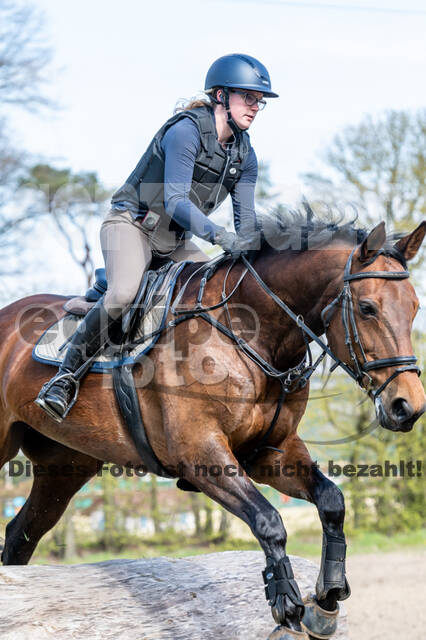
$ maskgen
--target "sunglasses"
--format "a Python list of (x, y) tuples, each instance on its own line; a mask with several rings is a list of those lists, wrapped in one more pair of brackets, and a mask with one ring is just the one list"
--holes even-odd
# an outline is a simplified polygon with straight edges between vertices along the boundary
[(257, 104), (259, 110), (263, 110), (267, 104), (264, 99), (258, 99), (255, 95), (242, 91), (234, 89), (230, 89), (231, 93), (236, 93), (243, 96), (244, 101), (247, 106), (252, 107)]

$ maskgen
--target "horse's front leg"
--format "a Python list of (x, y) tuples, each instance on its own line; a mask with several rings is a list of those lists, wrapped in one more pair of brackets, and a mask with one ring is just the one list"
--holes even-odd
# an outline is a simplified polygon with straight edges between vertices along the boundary
[(337, 600), (343, 600), (349, 597), (350, 589), (345, 574), (346, 542), (343, 528), (345, 512), (344, 498), (340, 489), (332, 482), (315, 466), (313, 470), (312, 484), (310, 490), (313, 501), (317, 507), (323, 528), (323, 542), (321, 564), (321, 568), (316, 587), (316, 595), (319, 602), (324, 609), (331, 610), (335, 608)]
[[(210, 433), (202, 439), (191, 437), (191, 441), (180, 447), (179, 458), (185, 479), (248, 524), (264, 551), (266, 558), (266, 567), (263, 573), (267, 599), (271, 607), (274, 619), (280, 625), (270, 636), (271, 640), (307, 640), (307, 635), (302, 630), (301, 623), (304, 607), (298, 586), (294, 578), (289, 558), (286, 554), (286, 532), (278, 512), (255, 487), (248, 477), (239, 466), (222, 432), (218, 431)], [(211, 465), (224, 471), (219, 475), (212, 475), (209, 471)], [(200, 473), (199, 469), (207, 469), (207, 473)]]
[[(321, 566), (316, 586), (316, 594), (305, 601), (305, 610), (302, 624), (313, 638), (330, 638), (337, 628), (338, 600), (343, 600), (350, 596), (350, 589), (345, 574), (345, 564), (346, 546), (343, 528), (345, 511), (343, 494), (337, 486), (324, 476), (311, 459), (305, 446), (296, 434), (285, 439), (278, 447), (285, 453), (269, 452), (260, 456), (250, 472), (250, 476), (257, 481), (268, 484), (281, 492), (294, 497), (304, 499), (314, 503), (318, 510), (323, 529), (323, 540)], [(276, 470), (279, 466), (281, 474), (269, 473), (270, 469)]]

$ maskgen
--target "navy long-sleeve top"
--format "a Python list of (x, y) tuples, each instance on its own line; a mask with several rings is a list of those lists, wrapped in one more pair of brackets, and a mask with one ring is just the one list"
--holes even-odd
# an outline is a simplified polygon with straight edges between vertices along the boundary
[[(164, 184), (164, 203), (166, 213), (178, 223), (181, 227), (199, 237), (211, 242), (220, 227), (205, 215), (189, 198), (195, 161), (201, 147), (200, 135), (196, 124), (189, 118), (182, 118), (168, 129), (164, 135), (161, 144), (165, 159)], [(255, 188), (258, 170), (257, 159), (252, 147), (241, 168), (240, 179), (234, 186), (231, 192), (235, 230), (243, 235), (252, 231), (256, 228), (256, 219), (254, 203)], [(130, 203), (120, 202), (113, 206), (118, 209), (130, 209), (134, 214), (138, 213)]]

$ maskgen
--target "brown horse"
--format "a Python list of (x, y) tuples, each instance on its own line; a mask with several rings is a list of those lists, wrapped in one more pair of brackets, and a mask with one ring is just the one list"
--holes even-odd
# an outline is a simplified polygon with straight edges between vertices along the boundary
[[(228, 294), (248, 269), (225, 312), (222, 306), (209, 315), (228, 324), (240, 340), (240, 348), (226, 335), (198, 316), (165, 333), (134, 373), (147, 434), (153, 449), (160, 462), (247, 523), (265, 552), (267, 565), (263, 576), (274, 619), (280, 625), (271, 636), (278, 639), (307, 638), (306, 629), (315, 637), (329, 638), (336, 628), (337, 602), (351, 593), (345, 575), (344, 500), (341, 492), (314, 464), (297, 431), (309, 397), (309, 384), (300, 384), (301, 375), (281, 377), (276, 373), (296, 367), (303, 359), (311, 334), (326, 334), (333, 354), (374, 400), (378, 420), (385, 429), (407, 432), (424, 411), (425, 396), (413, 355), (409, 332), (419, 304), (408, 278), (404, 261), (414, 258), (426, 234), (426, 222), (394, 245), (387, 245), (383, 222), (369, 234), (312, 221), (302, 234), (305, 244), (295, 248), (295, 232), (265, 226), (266, 241), (251, 262), (224, 263), (205, 286), (204, 306), (217, 304), (227, 270)], [(35, 476), (29, 499), (7, 527), (2, 559), (4, 564), (27, 564), (40, 538), (56, 524), (73, 495), (97, 472), (103, 461), (134, 466), (143, 463), (119, 413), (109, 375), (89, 373), (82, 385), (78, 402), (62, 424), (52, 421), (33, 402), (40, 388), (52, 374), (52, 368), (34, 361), (30, 353), (41, 332), (63, 313), (64, 296), (38, 295), (19, 300), (0, 311), (0, 467), (13, 458), (20, 448), (34, 464), (54, 464), (65, 472)], [(322, 562), (314, 599), (303, 603), (286, 554), (286, 533), (280, 516), (251, 482), (263, 482), (288, 495), (315, 503), (323, 528)], [(181, 303), (193, 308), (199, 285), (195, 276), (186, 288)], [(295, 323), (279, 300), (285, 301), (298, 316)], [(283, 388), (286, 392), (281, 412), (277, 415), (277, 402)], [(288, 469), (290, 464), (295, 473), (270, 473), (270, 469)]]

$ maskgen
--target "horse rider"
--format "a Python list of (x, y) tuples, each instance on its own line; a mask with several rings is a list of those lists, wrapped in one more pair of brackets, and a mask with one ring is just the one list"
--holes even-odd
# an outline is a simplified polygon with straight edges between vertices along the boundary
[[(257, 160), (247, 132), (257, 114), (266, 104), (265, 97), (279, 97), (271, 89), (270, 75), (264, 65), (253, 57), (243, 54), (230, 54), (217, 59), (208, 70), (205, 82), (206, 100), (194, 100), (167, 120), (157, 133), (127, 180), (112, 196), (111, 209), (102, 223), (100, 237), (108, 284), (106, 293), (85, 316), (69, 345), (57, 375), (44, 385), (35, 402), (58, 422), (62, 421), (77, 396), (80, 379), (88, 369), (91, 361), (108, 341), (108, 336), (121, 328), (121, 319), (135, 298), (143, 275), (153, 256), (167, 256), (174, 261), (189, 260), (200, 262), (209, 259), (190, 238), (192, 234), (219, 246), (235, 259), (242, 253), (245, 239), (257, 229), (254, 196), (257, 174)], [(207, 218), (223, 201), (230, 192), (232, 199), (235, 234)]]

